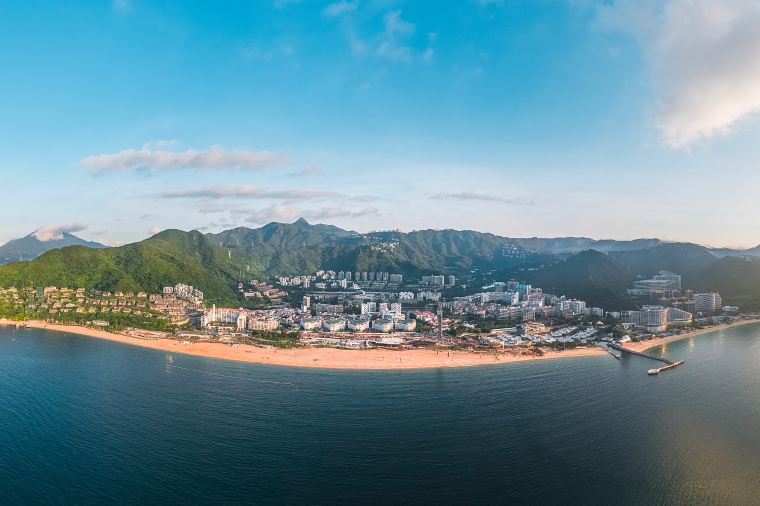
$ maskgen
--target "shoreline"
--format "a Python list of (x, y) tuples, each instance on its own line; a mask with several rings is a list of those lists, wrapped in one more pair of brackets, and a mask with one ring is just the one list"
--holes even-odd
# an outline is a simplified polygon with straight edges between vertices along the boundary
[(427, 369), (435, 368), (466, 367), (493, 364), (505, 364), (538, 360), (546, 360), (590, 356), (603, 356), (608, 353), (599, 347), (579, 348), (562, 351), (545, 351), (543, 355), (526, 354), (480, 353), (460, 351), (426, 349), (400, 350), (371, 349), (367, 350), (344, 350), (333, 348), (262, 348), (243, 344), (232, 346), (220, 343), (199, 342), (187, 344), (173, 339), (141, 339), (101, 330), (72, 325), (51, 324), (37, 320), (18, 322), (0, 319), (0, 326), (28, 326), (32, 328), (76, 334), (150, 349), (216, 359), (281, 366), (332, 369), (375, 370)]
[(634, 351), (643, 352), (648, 350), (666, 345), (670, 343), (726, 329), (753, 324), (760, 324), (760, 319), (744, 319), (732, 323), (719, 325), (691, 331), (671, 336), (638, 342), (629, 342), (623, 346)]
[[(220, 343), (202, 342), (188, 343), (173, 339), (143, 339), (97, 329), (73, 325), (51, 324), (38, 320), (19, 322), (0, 319), (0, 327), (20, 325), (38, 329), (75, 334), (135, 346), (167, 352), (224, 360), (280, 366), (332, 369), (367, 370), (390, 370), (465, 367), (494, 364), (506, 364), (531, 361), (606, 355), (607, 351), (598, 346), (560, 351), (544, 351), (544, 355), (537, 355), (520, 350), (520, 354), (502, 353), (496, 350), (490, 353), (427, 349), (401, 350), (374, 349), (362, 350), (347, 350), (311, 347), (286, 349), (278, 348), (264, 348), (242, 344), (233, 346)], [(737, 322), (697, 330), (672, 336), (634, 343), (626, 343), (626, 348), (641, 352), (674, 342), (729, 328), (753, 324), (760, 324), (760, 320), (742, 320)]]

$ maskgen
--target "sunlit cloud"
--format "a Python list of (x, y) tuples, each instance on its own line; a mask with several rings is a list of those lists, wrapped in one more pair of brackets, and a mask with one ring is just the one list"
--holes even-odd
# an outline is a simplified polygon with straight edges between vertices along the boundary
[(741, 121), (760, 110), (760, 3), (755, 0), (617, 0), (611, 4), (599, 6), (596, 24), (601, 28), (625, 32), (634, 37), (642, 49), (651, 72), (653, 85), (659, 100), (657, 122), (665, 144), (674, 149), (686, 148), (698, 141), (731, 133)]
[(299, 201), (304, 200), (346, 200), (367, 201), (376, 200), (374, 196), (364, 195), (348, 195), (332, 191), (318, 190), (306, 188), (300, 189), (271, 190), (249, 185), (239, 186), (218, 186), (160, 192), (159, 197), (167, 199), (195, 199), (208, 200), (231, 199), (275, 199)]
[(83, 231), (87, 229), (87, 225), (79, 223), (70, 223), (68, 224), (64, 224), (48, 225), (38, 228), (33, 234), (35, 238), (42, 242), (58, 241), (63, 239), (65, 233), (71, 234)]
[(140, 149), (129, 149), (110, 154), (102, 154), (89, 156), (80, 161), (80, 165), (95, 174), (110, 172), (125, 172), (137, 170), (181, 170), (185, 169), (210, 170), (236, 169), (241, 170), (257, 170), (287, 163), (286, 158), (281, 155), (265, 151), (232, 150), (228, 151), (219, 146), (212, 146), (206, 150), (195, 150), (175, 151), (159, 148), (150, 144), (146, 144)]

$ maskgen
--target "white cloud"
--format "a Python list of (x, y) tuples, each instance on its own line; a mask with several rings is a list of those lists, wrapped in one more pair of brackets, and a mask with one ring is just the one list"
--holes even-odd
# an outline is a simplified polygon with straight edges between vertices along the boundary
[(79, 223), (71, 223), (69, 224), (48, 225), (38, 228), (33, 234), (39, 241), (46, 242), (62, 240), (64, 233), (72, 233), (80, 232), (87, 229), (87, 225)]
[(111, 240), (103, 238), (98, 238), (97, 242), (105, 246), (110, 247), (119, 247), (124, 245), (126, 241), (120, 240)]
[(261, 209), (241, 209), (235, 210), (235, 214), (246, 216), (246, 222), (251, 224), (262, 225), (273, 221), (284, 222), (289, 222), (301, 218), (317, 221), (334, 219), (339, 218), (352, 219), (370, 216), (379, 216), (379, 211), (375, 208), (365, 208), (356, 210), (340, 207), (327, 207), (311, 210), (304, 210), (294, 206), (281, 204), (277, 204)]
[(157, 226), (153, 226), (149, 231), (149, 234), (152, 235), (158, 234), (162, 230), (161, 228)]
[(377, 55), (384, 58), (396, 61), (410, 61), (412, 58), (412, 48), (406, 44), (406, 39), (414, 33), (415, 29), (415, 25), (402, 19), (400, 9), (386, 13), (384, 20), (384, 33), (377, 49)]
[(327, 17), (339, 17), (352, 12), (356, 11), (358, 7), (358, 1), (350, 2), (344, 0), (329, 4), (325, 7), (323, 11), (323, 15)]
[(522, 197), (509, 197), (478, 192), (464, 191), (465, 192), (439, 193), (431, 196), (435, 199), (469, 201), (476, 201), (492, 203), (499, 203), (515, 205), (533, 205), (533, 200)]
[(114, 10), (121, 12), (128, 12), (131, 8), (131, 0), (112, 0), (112, 6)]
[(603, 28), (627, 32), (634, 37), (642, 48), (652, 74), (652, 80), (659, 102), (657, 123), (666, 144), (675, 149), (685, 148), (699, 141), (730, 133), (740, 121), (760, 111), (760, 3), (756, 0), (617, 0), (612, 4), (598, 7), (597, 25)]
[(363, 201), (376, 200), (370, 195), (348, 195), (336, 192), (306, 188), (300, 188), (280, 190), (270, 190), (250, 185), (242, 185), (240, 186), (216, 186), (182, 190), (166, 191), (159, 194), (160, 197), (168, 199), (225, 199), (232, 198), (265, 199), (300, 200), (350, 200)]
[(89, 156), (80, 161), (80, 165), (94, 173), (117, 172), (123, 172), (141, 169), (168, 170), (190, 169), (207, 170), (235, 169), (246, 170), (254, 170), (283, 164), (288, 161), (282, 156), (271, 152), (238, 150), (226, 151), (219, 146), (212, 146), (208, 149), (203, 151), (194, 150), (174, 151), (159, 148), (147, 143), (141, 149), (129, 149), (111, 154), (102, 154)]

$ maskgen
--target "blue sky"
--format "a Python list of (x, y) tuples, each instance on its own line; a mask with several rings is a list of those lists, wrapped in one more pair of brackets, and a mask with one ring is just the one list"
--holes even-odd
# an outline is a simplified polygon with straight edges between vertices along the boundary
[(379, 229), (468, 228), (515, 236), (657, 237), (719, 245), (760, 244), (757, 197), (760, 129), (754, 113), (760, 108), (760, 37), (754, 34), (760, 14), (756, 1), (742, 0), (595, 1), (591, 0), (328, 1), (268, 0), (229, 2), (106, 0), (99, 2), (7, 2), (0, 6), (0, 94), (3, 106), (0, 118), (0, 173), (4, 189), (0, 242), (37, 230), (75, 230), (80, 236), (113, 244), (135, 241), (163, 228), (214, 230), (304, 218), (362, 231)]

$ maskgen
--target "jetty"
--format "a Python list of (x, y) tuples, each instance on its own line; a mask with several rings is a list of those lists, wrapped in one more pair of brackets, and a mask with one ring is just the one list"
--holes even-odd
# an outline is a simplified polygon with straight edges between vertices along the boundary
[(653, 376), (658, 374), (663, 371), (675, 368), (685, 363), (685, 361), (683, 360), (672, 361), (661, 357), (657, 357), (640, 352), (612, 343), (608, 343), (608, 346), (619, 351), (639, 356), (664, 363), (665, 365), (661, 367), (649, 369), (647, 372), (648, 375)]

